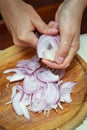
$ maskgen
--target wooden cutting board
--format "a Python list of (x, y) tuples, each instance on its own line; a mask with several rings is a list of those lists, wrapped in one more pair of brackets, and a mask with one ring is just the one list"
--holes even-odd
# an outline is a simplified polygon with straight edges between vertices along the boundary
[[(12, 87), (13, 87), (14, 83), (11, 83), (8, 88), (7, 85), (9, 82), (6, 78), (6, 76), (10, 74), (4, 74), (3, 75), (3, 71), (9, 68), (14, 68), (19, 60), (25, 59), (29, 59), (34, 55), (36, 54), (35, 50), (34, 50), (30, 48), (24, 49), (26, 48), (21, 48), (14, 46), (12, 46), (5, 50), (0, 54), (0, 129), (3, 130), (3, 129), (10, 130), (51, 130), (56, 128), (60, 128), (62, 130), (69, 130), (73, 129), (86, 117), (87, 113), (87, 102), (85, 101), (86, 89), (87, 85), (86, 80), (86, 75), (83, 69), (83, 68), (79, 62), (75, 57), (68, 69), (67, 67), (66, 73), (63, 79), (65, 81), (74, 81), (78, 82), (76, 86), (74, 87), (73, 92), (71, 95), (72, 101), (73, 102), (69, 104), (65, 103), (62, 103), (64, 110), (60, 110), (58, 107), (58, 112), (56, 112), (53, 110), (51, 110), (49, 117), (44, 117), (43, 112), (41, 114), (30, 112), (32, 122), (28, 122), (23, 116), (17, 116), (12, 107), (12, 104), (8, 105), (4, 104), (10, 100)], [(78, 119), (76, 118), (76, 123), (73, 124), (71, 123), (71, 127), (67, 127), (70, 126), (69, 122), (72, 121), (73, 123), (73, 117), (79, 117), (78, 118)]]

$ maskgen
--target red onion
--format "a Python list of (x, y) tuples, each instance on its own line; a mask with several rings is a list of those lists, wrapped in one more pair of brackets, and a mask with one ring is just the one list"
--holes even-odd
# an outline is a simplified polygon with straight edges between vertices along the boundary
[(51, 61), (55, 61), (55, 56), (56, 52), (59, 47), (59, 40), (60, 40), (58, 35), (54, 36), (44, 35), (45, 34), (41, 35), (37, 43), (37, 54), (39, 58), (42, 58), (47, 59)]
[(51, 69), (45, 68), (41, 68), (37, 70), (36, 73), (37, 78), (41, 81), (46, 82), (57, 82), (59, 79), (59, 75), (55, 75), (49, 70)]
[[(22, 89), (17, 93), (15, 90), (15, 94), (16, 95), (12, 96), (12, 104), (14, 109), (18, 116), (19, 115), (24, 115), (26, 119), (30, 121), (30, 117), (28, 113), (28, 110), (26, 106), (28, 104), (24, 104), (26, 103), (25, 100), (26, 102), (26, 97), (27, 97), (26, 93), (24, 93)], [(17, 88), (15, 88), (17, 86), (14, 87), (17, 91)], [(19, 89), (18, 88), (18, 90), (19, 90)]]
[(60, 89), (61, 97), (60, 95), (60, 100), (61, 102), (65, 102), (70, 103), (72, 101), (70, 97), (70, 93), (73, 92), (73, 86), (74, 86), (78, 83), (74, 82), (63, 82), (61, 85)]
[(44, 115), (47, 116), (48, 116), (51, 109), (57, 109), (57, 107), (60, 107), (60, 109), (63, 109), (61, 102), (64, 102), (69, 103), (72, 101), (70, 95), (73, 89), (73, 88), (76, 84), (76, 82), (65, 82), (61, 81), (61, 79), (64, 75), (65, 71), (63, 70), (55, 70), (53, 73), (49, 68), (45, 67), (46, 68), (41, 67), (39, 61), (38, 57), (34, 56), (31, 60), (23, 60), (19, 62), (18, 61), (17, 68), (4, 71), (4, 73), (14, 72), (15, 74), (12, 75), (7, 77), (7, 79), (11, 82), (21, 80), (23, 80), (23, 84), (22, 85), (18, 84), (15, 85), (12, 90), (11, 102), (9, 102), (6, 104), (12, 103), (13, 107), (13, 108), (17, 114), (18, 115), (24, 115), (25, 118), (30, 121), (30, 116), (29, 111), (37, 112), (41, 113), (40, 112), (44, 111)]
[(9, 69), (4, 71), (4, 73), (15, 72), (17, 73), (15, 74), (7, 77), (7, 79), (11, 82), (18, 81), (24, 79), (28, 74), (28, 76), (34, 73), (34, 71), (35, 71), (40, 67), (40, 63), (39, 62), (38, 63), (39, 59), (36, 55), (30, 60), (21, 60), (21, 61), (17, 63), (17, 67), (19, 68)]
[(23, 83), (24, 91), (25, 92), (29, 94), (31, 94), (32, 92), (32, 94), (36, 92), (36, 91), (42, 87), (42, 84), (38, 81), (40, 80), (37, 80), (34, 76), (33, 74), (32, 76), (28, 76), (25, 78)]

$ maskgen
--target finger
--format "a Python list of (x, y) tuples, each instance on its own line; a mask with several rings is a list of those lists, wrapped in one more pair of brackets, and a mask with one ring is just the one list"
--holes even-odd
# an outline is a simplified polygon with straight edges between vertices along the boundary
[(45, 59), (42, 59), (42, 62), (48, 66), (48, 67), (56, 69), (64, 69), (66, 67), (62, 64), (57, 64), (56, 62), (52, 62)]
[(50, 21), (48, 24), (49, 27), (56, 28), (58, 29), (58, 23), (54, 21)]
[(76, 54), (76, 53), (78, 50), (80, 46), (80, 42), (79, 39), (75, 41), (73, 41), (73, 42), (70, 49), (69, 53), (65, 59), (63, 64), (64, 66), (68, 66), (69, 65)]
[(63, 62), (65, 58), (68, 54), (72, 43), (73, 37), (73, 35), (69, 33), (67, 33), (67, 30), (66, 32), (62, 32), (60, 35), (60, 46), (58, 50), (57, 49), (56, 58), (56, 62), (59, 64), (63, 63)]
[(29, 31), (29, 33), (23, 33), (25, 34), (21, 37), (20, 41), (21, 40), (25, 42), (30, 46), (36, 48), (36, 44), (38, 40), (38, 39), (34, 33), (33, 31)]
[(34, 21), (33, 23), (37, 30), (41, 33), (47, 34), (50, 35), (56, 35), (58, 33), (58, 29), (57, 28), (53, 28), (49, 26), (38, 16), (37, 17)]
[(56, 69), (63, 69), (67, 68), (70, 64), (75, 55), (79, 48), (80, 44), (78, 43), (80, 43), (79, 39), (80, 38), (76, 39), (73, 41), (69, 52), (63, 63), (61, 64), (54, 63), (44, 59), (42, 59), (42, 62), (48, 66), (48, 67)]
[(27, 47), (32, 47), (36, 48), (36, 44), (38, 39), (35, 34), (31, 31), (27, 32), (24, 32), (19, 36), (18, 37), (14, 31), (13, 38), (13, 40), (16, 45)]
[(22, 41), (18, 39), (16, 33), (14, 33), (16, 32), (12, 33), (13, 37), (13, 43), (18, 46), (23, 47), (28, 47), (29, 45)]
[(18, 39), (14, 39), (16, 40), (13, 40), (14, 44), (21, 47), (30, 47), (28, 43), (27, 45), (27, 43), (22, 41)]
[(48, 66), (48, 67), (56, 69), (63, 69), (67, 68), (70, 64), (72, 60), (76, 53), (75, 49), (72, 47), (70, 50), (69, 55), (65, 58), (64, 62), (60, 64), (51, 62), (47, 60), (43, 59), (42, 62)]

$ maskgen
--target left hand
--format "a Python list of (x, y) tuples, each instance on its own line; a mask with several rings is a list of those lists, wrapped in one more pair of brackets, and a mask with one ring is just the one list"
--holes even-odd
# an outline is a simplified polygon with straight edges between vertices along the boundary
[(60, 6), (56, 13), (55, 17), (55, 21), (58, 22), (58, 27), (60, 34), (60, 47), (57, 52), (56, 55), (56, 63), (53, 63), (49, 61), (45, 60), (42, 61), (50, 67), (53, 68), (65, 68), (69, 66), (69, 65), (76, 53), (79, 48), (80, 44), (79, 45), (80, 41), (80, 30), (82, 15), (84, 9), (82, 3), (77, 0), (76, 1), (70, 0), (65, 0)]

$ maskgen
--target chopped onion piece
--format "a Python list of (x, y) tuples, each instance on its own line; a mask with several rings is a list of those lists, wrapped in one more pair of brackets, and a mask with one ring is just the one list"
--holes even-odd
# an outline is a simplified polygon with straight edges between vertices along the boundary
[(65, 102), (69, 103), (72, 102), (70, 95), (70, 94), (73, 90), (73, 87), (78, 83), (74, 82), (63, 82), (60, 88), (60, 94), (61, 92), (60, 100), (61, 102)]
[(27, 94), (34, 93), (41, 87), (41, 86), (39, 81), (34, 78), (36, 77), (32, 76), (30, 77), (28, 76), (24, 79), (23, 86), (24, 92), (29, 93)]
[(46, 82), (57, 82), (59, 79), (59, 75), (54, 75), (49, 69), (45, 68), (41, 68), (37, 70), (36, 73), (37, 78), (41, 81)]
[(14, 109), (18, 116), (19, 115), (23, 115), (23, 111), (22, 110), (19, 103), (23, 94), (23, 92), (21, 91), (17, 93), (12, 99), (12, 104)]
[(17, 81), (21, 80), (25, 78), (25, 76), (26, 75), (17, 73), (11, 76), (8, 76), (7, 79), (11, 82)]

